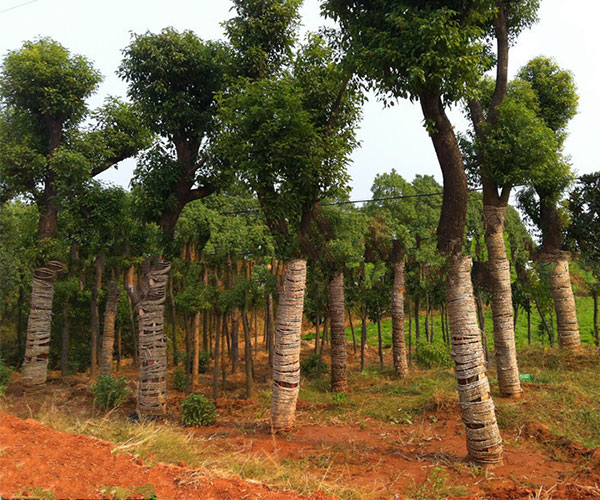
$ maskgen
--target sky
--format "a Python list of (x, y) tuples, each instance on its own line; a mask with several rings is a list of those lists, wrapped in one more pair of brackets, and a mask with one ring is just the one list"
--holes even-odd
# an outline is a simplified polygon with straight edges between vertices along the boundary
[[(114, 74), (122, 58), (122, 50), (129, 43), (132, 33), (157, 32), (169, 25), (179, 30), (190, 29), (203, 39), (222, 39), (224, 35), (221, 23), (232, 16), (231, 3), (226, 0), (0, 0), (0, 54), (3, 58), (7, 51), (18, 49), (24, 41), (46, 35), (58, 41), (72, 52), (87, 56), (105, 76), (98, 93), (90, 100), (90, 107), (99, 106), (107, 95), (125, 97), (126, 85)], [(600, 94), (597, 90), (600, 80), (600, 51), (597, 39), (597, 20), (600, 16), (600, 3), (596, 0), (541, 0), (538, 23), (531, 29), (522, 34), (510, 52), (509, 72), (512, 77), (530, 59), (539, 55), (553, 57), (560, 66), (573, 72), (580, 96), (579, 113), (571, 122), (564, 150), (571, 158), (574, 169), (579, 174), (600, 170), (596, 150), (600, 137), (596, 117), (600, 115)], [(375, 175), (395, 169), (409, 181), (417, 174), (434, 175), (441, 183), (441, 175), (431, 142), (422, 125), (422, 117), (419, 105), (404, 100), (389, 108), (384, 108), (374, 95), (368, 95), (358, 136), (362, 144), (353, 154), (353, 163), (349, 168), (352, 190), (351, 200), (370, 198), (370, 189)], [(326, 22), (319, 14), (319, 0), (305, 0), (302, 10), (303, 30), (315, 30)], [(127, 187), (135, 164), (130, 160), (102, 174), (102, 179)], [(467, 123), (459, 109), (452, 109), (449, 115), (457, 130), (466, 130)]]

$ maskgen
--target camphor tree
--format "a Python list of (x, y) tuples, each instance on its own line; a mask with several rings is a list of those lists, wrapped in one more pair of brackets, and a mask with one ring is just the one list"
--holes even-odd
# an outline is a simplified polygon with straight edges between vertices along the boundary
[(220, 104), (219, 155), (234, 166), (248, 186), (257, 196), (267, 224), (273, 236), (276, 255), (286, 263), (286, 276), (280, 296), (276, 322), (277, 335), (273, 361), (273, 391), (271, 421), (274, 429), (288, 428), (294, 424), (296, 403), (299, 390), (299, 370), (300, 338), (306, 275), (306, 256), (310, 248), (307, 236), (321, 200), (344, 194), (346, 190), (348, 155), (356, 144), (354, 133), (359, 114), (359, 95), (354, 84), (349, 81), (344, 70), (334, 62), (334, 53), (319, 36), (312, 35), (287, 67), (257, 80), (242, 80), (221, 98)]
[[(340, 22), (349, 57), (355, 63), (359, 73), (368, 79), (384, 98), (407, 97), (420, 102), (426, 128), (432, 141), (443, 174), (444, 190), (441, 215), (437, 231), (439, 252), (448, 256), (447, 300), (455, 364), (463, 421), (466, 427), (467, 448), (471, 458), (478, 463), (496, 463), (502, 461), (502, 446), (485, 369), (485, 364), (476, 317), (470, 273), (471, 260), (462, 253), (468, 198), (467, 182), (462, 155), (451, 123), (446, 113), (446, 106), (462, 100), (469, 100), (478, 97), (478, 84), (484, 73), (493, 67), (494, 61), (490, 44), (496, 37), (499, 43), (508, 43), (508, 10), (518, 16), (531, 8), (530, 2), (480, 1), (476, 2), (446, 1), (424, 2), (402, 1), (326, 0), (324, 4), (324, 12)], [(506, 66), (505, 54), (501, 51), (497, 66)]]
[(146, 145), (147, 137), (130, 105), (111, 100), (93, 114), (91, 124), (83, 129), (82, 123), (88, 112), (85, 100), (94, 93), (101, 79), (100, 75), (86, 58), (78, 55), (71, 55), (67, 49), (49, 38), (44, 38), (25, 43), (21, 49), (9, 52), (3, 63), (0, 76), (0, 92), (2, 99), (0, 122), (0, 171), (2, 179), (0, 199), (5, 200), (17, 195), (25, 196), (37, 205), (39, 212), (38, 234), (39, 248), (33, 279), (23, 378), (26, 387), (31, 388), (44, 384), (46, 380), (55, 277), (66, 268), (54, 242), (57, 231), (57, 217), (62, 201), (82, 182), (130, 156)]
[(530, 84), (538, 102), (537, 115), (554, 134), (556, 141), (555, 155), (546, 163), (545, 174), (533, 180), (530, 186), (519, 193), (519, 202), (527, 214), (542, 232), (542, 247), (536, 258), (542, 262), (548, 262), (551, 268), (549, 277), (557, 320), (557, 329), (559, 344), (562, 348), (573, 349), (580, 346), (580, 337), (575, 305), (575, 301), (571, 285), (569, 268), (570, 254), (566, 249), (564, 239), (567, 215), (565, 210), (560, 205), (561, 199), (573, 176), (568, 159), (561, 155), (568, 122), (577, 112), (578, 97), (572, 75), (569, 71), (561, 69), (552, 59), (539, 57), (530, 61), (519, 73), (519, 78)]
[(153, 147), (143, 156), (136, 169), (132, 183), (140, 214), (147, 220), (158, 224), (163, 234), (162, 254), (149, 258), (145, 264), (142, 282), (130, 287), (138, 318), (140, 361), (140, 374), (137, 409), (141, 416), (163, 415), (166, 410), (167, 339), (164, 330), (164, 304), (169, 272), (175, 248), (174, 239), (176, 223), (183, 208), (187, 203), (207, 196), (217, 189), (222, 178), (209, 155), (210, 139), (216, 107), (215, 93), (223, 89), (227, 52), (221, 43), (203, 41), (190, 31), (180, 33), (170, 27), (157, 34), (147, 33), (135, 36), (124, 52), (124, 58), (118, 74), (128, 82), (128, 95), (139, 108), (147, 125), (158, 137)]

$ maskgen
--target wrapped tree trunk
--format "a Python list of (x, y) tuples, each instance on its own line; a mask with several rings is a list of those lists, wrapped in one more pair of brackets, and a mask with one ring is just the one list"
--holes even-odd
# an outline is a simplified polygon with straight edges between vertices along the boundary
[(277, 429), (284, 429), (293, 426), (295, 419), (295, 410), (299, 391), (300, 371), (300, 352), (302, 319), (306, 278), (306, 261), (302, 259), (293, 259), (288, 264), (277, 311), (276, 332), (276, 342), (273, 360), (273, 392), (271, 414), (272, 428)]
[(503, 233), (506, 211), (506, 207), (497, 207), (486, 205), (483, 209), (485, 229), (485, 240), (488, 252), (489, 269), (492, 288), (492, 303), (494, 350), (500, 395), (507, 397), (519, 397), (522, 391), (520, 383), (515, 341), (515, 337), (510, 270), (510, 265), (507, 257)]
[(485, 362), (476, 315), (470, 272), (471, 258), (453, 254), (449, 259), (449, 268), (447, 284), (447, 304), (452, 343), (452, 356), (455, 362), (455, 372), (457, 380), (462, 419), (465, 426), (468, 455), (478, 463), (485, 464), (499, 463), (502, 459), (502, 441), (496, 419), (494, 406), (490, 393), (489, 383), (486, 374)]
[(343, 272), (335, 272), (332, 277), (328, 286), (329, 310), (331, 337), (331, 388), (332, 392), (343, 392), (347, 390), (346, 358), (345, 313), (344, 286), (344, 276)]
[(394, 280), (392, 292), (392, 337), (393, 359), (394, 368), (397, 376), (402, 378), (408, 375), (408, 365), (405, 334), (404, 294), (405, 293), (404, 270), (404, 259), (400, 256), (394, 264)]
[(45, 265), (34, 270), (31, 297), (30, 315), (28, 321), (24, 364), (22, 381), (27, 391), (37, 388), (45, 383), (47, 379), (48, 356), (50, 347), (50, 342), (52, 311), (52, 305), (55, 288), (55, 282), (57, 274), (65, 270), (65, 265), (57, 261), (49, 261)]
[(166, 412), (167, 340), (164, 329), (164, 308), (168, 276), (171, 266), (168, 261), (160, 259), (150, 265), (144, 277), (143, 286), (139, 300), (134, 301), (137, 313), (139, 334), (139, 353), (140, 371), (138, 391), (137, 411), (141, 417), (163, 416)]
[(111, 376), (112, 372), (112, 365), (114, 345), (115, 324), (118, 302), (120, 294), (120, 290), (114, 277), (110, 282), (108, 292), (103, 330), (103, 335), (101, 351), (100, 368), (100, 374), (103, 375)]
[(557, 320), (557, 330), (559, 346), (566, 349), (577, 349), (580, 345), (580, 336), (577, 317), (575, 300), (571, 285), (569, 266), (570, 256), (568, 252), (557, 251), (552, 254), (543, 254), (539, 259), (553, 262), (553, 267), (550, 276), (550, 284), (553, 297)]

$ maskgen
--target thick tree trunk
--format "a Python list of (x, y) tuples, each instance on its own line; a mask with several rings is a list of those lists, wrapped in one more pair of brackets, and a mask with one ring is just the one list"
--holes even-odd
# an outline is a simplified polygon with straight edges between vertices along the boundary
[(470, 258), (452, 255), (449, 259), (449, 268), (447, 285), (448, 311), (452, 341), (452, 356), (455, 362), (455, 372), (458, 384), (458, 390), (462, 417), (466, 430), (467, 449), (470, 457), (478, 463), (486, 464), (499, 463), (502, 459), (502, 441), (496, 421), (495, 411), (486, 374), (485, 363), (476, 316), (470, 271)]
[(335, 272), (329, 283), (328, 289), (329, 307), (329, 313), (331, 328), (331, 388), (332, 392), (343, 392), (347, 390), (347, 369), (346, 362), (347, 356), (346, 347), (345, 324), (344, 278), (343, 272)]
[(496, 207), (487, 205), (483, 207), (485, 230), (485, 240), (488, 251), (489, 268), (492, 287), (492, 304), (494, 349), (500, 394), (505, 397), (519, 398), (522, 391), (520, 382), (516, 351), (510, 270), (510, 265), (507, 257), (503, 233), (506, 211), (506, 207)]
[(166, 412), (166, 402), (167, 385), (166, 381), (167, 365), (167, 340), (164, 329), (164, 309), (168, 276), (171, 266), (169, 262), (161, 259), (149, 266), (143, 279), (143, 287), (141, 295), (136, 304), (139, 334), (139, 352), (140, 370), (137, 407), (138, 414), (143, 417), (150, 416), (163, 416)]
[(114, 345), (115, 325), (120, 290), (114, 277), (110, 282), (108, 288), (108, 293), (105, 312), (103, 330), (100, 365), (100, 375), (112, 376), (112, 366)]
[(301, 330), (306, 280), (306, 261), (302, 259), (293, 259), (288, 263), (284, 282), (277, 313), (276, 344), (273, 362), (273, 390), (271, 414), (272, 428), (277, 429), (284, 429), (293, 426), (295, 419), (295, 410), (299, 391)]
[(69, 302), (67, 297), (65, 297), (63, 308), (63, 325), (61, 343), (61, 376), (64, 377), (68, 374), (68, 360), (69, 338)]
[(397, 377), (402, 378), (408, 375), (408, 364), (406, 347), (405, 330), (404, 299), (405, 288), (404, 279), (404, 260), (403, 258), (394, 263), (394, 280), (392, 292), (392, 336), (393, 358), (394, 367)]
[(22, 382), (27, 390), (32, 390), (44, 384), (47, 379), (47, 370), (50, 345), (50, 339), (52, 312), (52, 305), (55, 288), (55, 281), (57, 274), (65, 270), (65, 265), (57, 261), (50, 261), (43, 266), (35, 269), (33, 274), (30, 313), (28, 322)]
[(552, 254), (547, 254), (540, 256), (541, 260), (549, 260), (554, 264), (550, 276), (550, 281), (557, 321), (557, 329), (559, 345), (562, 348), (571, 350), (576, 349), (580, 346), (580, 336), (576, 311), (575, 299), (573, 293), (570, 280), (569, 263), (570, 257), (567, 252), (555, 252)]
[(171, 323), (172, 333), (173, 355), (173, 361), (175, 366), (178, 366), (179, 356), (177, 342), (177, 333), (176, 314), (176, 310), (174, 294), (174, 280), (171, 278), (169, 281), (169, 291)]
[(276, 341), (276, 333), (274, 311), (274, 307), (273, 296), (270, 292), (267, 296), (267, 317), (269, 336), (270, 340), (269, 349), (269, 367), (273, 365), (274, 352)]

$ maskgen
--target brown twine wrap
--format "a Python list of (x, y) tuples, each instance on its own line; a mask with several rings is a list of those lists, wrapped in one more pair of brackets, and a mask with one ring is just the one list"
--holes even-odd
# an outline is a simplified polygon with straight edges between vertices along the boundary
[(331, 340), (331, 388), (332, 392), (343, 392), (347, 390), (347, 368), (346, 361), (347, 357), (346, 346), (345, 323), (344, 275), (343, 272), (336, 272), (328, 284), (329, 309)]
[(394, 264), (394, 280), (392, 292), (392, 336), (393, 358), (394, 366), (397, 376), (402, 378), (408, 375), (408, 366), (405, 331), (404, 296), (405, 292), (404, 271), (404, 259)]
[(502, 441), (496, 421), (494, 405), (490, 393), (489, 383), (485, 371), (485, 359), (481, 344), (470, 275), (471, 259), (463, 256), (451, 256), (449, 260), (449, 268), (447, 286), (447, 302), (452, 344), (452, 356), (454, 360), (462, 419), (466, 430), (466, 441), (469, 457), (475, 462), (481, 464), (494, 464), (502, 461)]
[(576, 306), (571, 284), (569, 266), (570, 256), (569, 252), (558, 251), (551, 253), (544, 253), (539, 256), (539, 260), (553, 263), (553, 267), (549, 278), (557, 319), (557, 332), (560, 347), (571, 350), (580, 347), (580, 336), (576, 311)]
[(276, 341), (273, 359), (273, 388), (271, 414), (272, 426), (274, 430), (289, 428), (294, 425), (296, 404), (299, 391), (301, 330), (306, 278), (306, 261), (302, 259), (293, 259), (288, 263), (277, 312), (276, 327)]
[(488, 251), (488, 268), (492, 284), (492, 304), (494, 348), (500, 394), (509, 397), (515, 397), (522, 392), (519, 375), (515, 339), (510, 269), (510, 265), (507, 258), (503, 232), (505, 223), (506, 207), (483, 206), (483, 211), (485, 230), (485, 240)]
[(50, 348), (50, 342), (53, 298), (54, 294), (56, 276), (67, 269), (63, 263), (56, 261), (49, 261), (45, 265), (34, 270), (32, 283), (31, 304), (27, 330), (25, 358), (23, 368), (23, 385), (28, 391), (37, 389), (47, 381), (48, 356)]
[(160, 416), (166, 414), (166, 398), (167, 386), (166, 382), (167, 364), (167, 338), (164, 331), (164, 306), (168, 276), (171, 266), (167, 260), (161, 260), (151, 266), (144, 279), (144, 287), (141, 299), (136, 306), (138, 316), (139, 340), (140, 380), (139, 378), (137, 409), (140, 416)]

